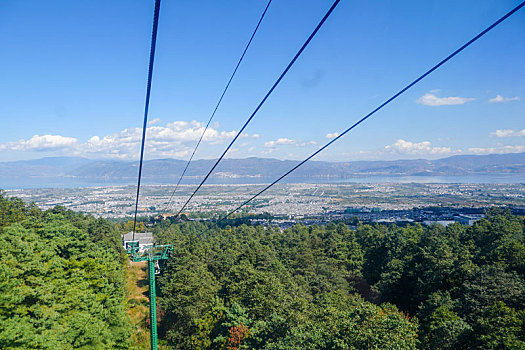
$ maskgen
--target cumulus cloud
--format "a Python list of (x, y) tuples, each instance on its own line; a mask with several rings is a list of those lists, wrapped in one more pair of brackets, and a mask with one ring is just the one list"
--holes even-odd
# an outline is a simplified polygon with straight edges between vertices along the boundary
[(418, 143), (402, 140), (404, 139), (398, 139), (394, 144), (385, 146), (385, 150), (388, 152), (406, 154), (440, 154), (451, 153), (452, 151), (450, 147), (433, 147), (429, 141), (423, 141)]
[(73, 146), (77, 144), (78, 140), (75, 138), (70, 137), (66, 137), (59, 135), (51, 135), (47, 134), (42, 136), (36, 135), (27, 140), (22, 140), (0, 144), (0, 149), (4, 150), (19, 151), (45, 151), (57, 149), (71, 148)]
[(294, 145), (298, 147), (304, 147), (312, 145), (316, 145), (318, 143), (315, 141), (301, 141), (285, 138), (280, 138), (276, 140), (272, 140), (264, 143), (265, 148), (274, 148), (279, 145)]
[(525, 129), (519, 130), (503, 129), (501, 130), (497, 130), (491, 133), (490, 136), (493, 137), (501, 138), (512, 137), (518, 137), (525, 136)]
[(501, 103), (513, 101), (520, 100), (520, 98), (519, 96), (511, 97), (507, 97), (507, 98), (500, 95), (497, 95), (496, 97), (489, 99), (489, 102), (492, 103)]
[(467, 102), (475, 100), (474, 98), (458, 97), (439, 97), (432, 93), (428, 93), (416, 100), (417, 103), (429, 106), (455, 105), (459, 105), (464, 104)]
[(516, 153), (525, 151), (525, 145), (497, 145), (493, 147), (472, 147), (465, 150), (457, 149), (453, 150), (449, 147), (433, 147), (429, 141), (415, 142), (411, 142), (400, 139), (391, 145), (385, 146), (385, 150), (390, 153), (409, 155), (419, 155), (423, 156), (428, 155), (461, 154), (493, 154)]
[(264, 146), (267, 147), (274, 147), (278, 145), (288, 145), (293, 144), (297, 141), (291, 139), (285, 138), (279, 138), (279, 139), (266, 142), (265, 142)]
[(315, 141), (306, 141), (304, 142), (300, 142), (295, 144), (299, 147), (303, 147), (313, 145), (317, 145), (317, 142)]
[(467, 150), (471, 153), (480, 154), (496, 154), (515, 153), (524, 152), (525, 150), (525, 145), (505, 145), (501, 146), (494, 147), (480, 148), (470, 148)]
[[(25, 151), (52, 151), (56, 153), (87, 156), (130, 159), (138, 157), (142, 133), (142, 128), (127, 128), (117, 133), (101, 136), (95, 135), (82, 144), (75, 138), (56, 135), (36, 135), (28, 140), (0, 144), (0, 150)], [(146, 151), (149, 156), (158, 157), (174, 157), (179, 158), (188, 154), (195, 145), (204, 131), (205, 124), (195, 121), (190, 122), (182, 121), (174, 121), (163, 126), (157, 125), (147, 126), (147, 134)], [(237, 131), (221, 131), (211, 127), (206, 130), (202, 141), (213, 144), (221, 143), (234, 137)], [(244, 134), (240, 138), (249, 137), (248, 133)]]
[(335, 138), (340, 135), (338, 132), (333, 132), (335, 133), (330, 133), (326, 134), (326, 136), (325, 137), (329, 139), (331, 139)]
[(154, 118), (154, 119), (149, 121), (147, 125), (149, 126), (152, 125), (158, 124), (162, 122), (162, 119), (158, 118)]
[[(195, 121), (190, 122), (182, 121), (175, 121), (162, 126), (151, 126), (147, 128), (147, 148), (148, 153), (155, 156), (170, 157), (184, 157), (199, 139), (204, 131), (205, 124)], [(97, 136), (92, 137), (87, 143), (87, 152), (103, 152), (108, 149), (117, 149), (119, 154), (130, 155), (138, 146), (140, 142), (142, 134), (142, 128), (133, 128), (129, 129), (125, 129), (121, 132), (105, 136), (101, 138)], [(209, 127), (204, 134), (203, 141), (213, 144), (221, 143), (235, 136), (236, 131), (220, 131), (214, 128)]]

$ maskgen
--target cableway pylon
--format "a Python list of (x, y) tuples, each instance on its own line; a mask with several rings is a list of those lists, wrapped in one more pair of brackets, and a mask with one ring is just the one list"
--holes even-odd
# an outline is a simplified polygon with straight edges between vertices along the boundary
[(155, 275), (159, 273), (159, 260), (165, 260), (169, 258), (169, 254), (173, 249), (173, 245), (154, 245), (139, 247), (139, 241), (126, 242), (126, 251), (132, 262), (138, 262), (147, 261), (148, 263), (149, 300), (150, 308), (150, 330), (151, 350), (158, 350), (157, 318), (156, 305), (156, 280)]

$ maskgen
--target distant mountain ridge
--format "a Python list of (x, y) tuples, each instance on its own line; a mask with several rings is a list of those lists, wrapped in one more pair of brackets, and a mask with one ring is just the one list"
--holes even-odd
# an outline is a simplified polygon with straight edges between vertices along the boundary
[[(434, 160), (417, 159), (413, 160), (333, 162), (319, 161), (310, 161), (290, 175), (290, 180), (296, 179), (316, 181), (331, 180), (341, 180), (359, 177), (378, 176), (459, 176), (497, 174), (525, 174), (525, 153), (482, 155), (460, 155)], [(41, 177), (68, 178), (80, 179), (86, 181), (111, 181), (115, 183), (131, 183), (137, 176), (138, 161), (94, 160), (75, 157), (53, 157), (26, 161), (0, 162), (0, 182), (3, 178), (26, 177), (37, 179)], [(221, 178), (227, 183), (229, 179), (246, 179), (266, 181), (278, 177), (299, 163), (299, 161), (252, 157), (241, 159), (224, 159), (216, 169), (212, 176), (215, 183), (221, 183)], [(144, 161), (143, 176), (149, 183), (176, 183), (187, 161), (174, 159), (156, 159)], [(194, 181), (202, 178), (213, 165), (216, 160), (196, 160), (189, 166), (186, 176)]]

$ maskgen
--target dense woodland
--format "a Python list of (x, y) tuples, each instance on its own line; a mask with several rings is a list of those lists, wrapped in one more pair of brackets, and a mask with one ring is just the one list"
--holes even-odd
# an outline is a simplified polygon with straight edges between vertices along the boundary
[(21, 199), (7, 198), (0, 193), (0, 349), (127, 349), (132, 331), (123, 303), (124, 295), (124, 277), (123, 268), (126, 257), (121, 250), (120, 234), (112, 224), (102, 219), (97, 219), (58, 207), (44, 212), (32, 205), (26, 206)]
[(394, 225), (359, 225), (355, 232), (343, 224), (309, 227), (298, 225), (281, 233), (280, 229), (245, 225), (221, 226), (210, 223), (161, 224), (154, 231), (162, 243), (175, 243), (175, 249), (160, 278), (160, 307), (164, 313), (161, 325), (163, 338), (176, 349), (525, 349), (525, 247), (524, 220), (500, 209), (487, 211), (487, 217), (471, 227), (459, 225), (424, 227), (418, 224), (401, 227)]
[[(171, 223), (164, 221), (153, 228), (159, 243), (172, 243), (175, 248), (169, 260), (164, 261), (158, 281), (159, 332), (165, 348), (184, 349), (525, 349), (525, 220), (500, 209), (493, 209), (472, 227), (458, 225), (424, 227), (416, 224), (404, 227), (360, 224), (352, 231), (344, 223), (308, 227), (299, 225), (287, 230), (246, 225), (240, 220), (228, 223), (194, 222)], [(132, 330), (124, 306), (124, 268), (127, 259), (120, 248), (120, 231), (126, 227), (60, 208), (43, 211), (18, 199), (0, 196), (0, 348), (37, 349), (84, 349), (129, 348)]]

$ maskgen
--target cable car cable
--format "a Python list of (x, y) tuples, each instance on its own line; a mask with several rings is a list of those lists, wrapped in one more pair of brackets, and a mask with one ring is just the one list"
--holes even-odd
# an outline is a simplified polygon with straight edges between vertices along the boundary
[(138, 177), (133, 225), (133, 242), (134, 240), (136, 227), (139, 197), (141, 181), (142, 169), (144, 153), (146, 134), (150, 98), (153, 69), (156, 45), (157, 33), (158, 29), (158, 25), (160, 6), (160, 0), (155, 0), (155, 4), (152, 34), (150, 51), (149, 62), (147, 86), (145, 105), (142, 137), (141, 146), (140, 160), (139, 164)]
[(186, 164), (184, 169), (170, 197), (168, 202), (163, 211), (166, 211), (171, 203), (174, 195), (178, 189), (181, 182), (199, 146), (202, 141), (205, 134), (224, 97), (239, 67), (243, 60), (245, 55), (253, 40), (261, 24), (272, 1), (273, 0), (269, 0), (254, 30), (242, 54), (221, 95), (201, 135), (189, 159)]
[(200, 189), (223, 158), (253, 118), (287, 73), (322, 26), (331, 14), (340, 1), (341, 0), (336, 0), (313, 31), (297, 53), (267, 93), (251, 115), (247, 120), (231, 142), (209, 171), (207, 174), (176, 215), (179, 216), (191, 200)]
[(402, 89), (379, 106), (366, 115), (339, 135), (312, 154), (267, 186), (247, 200), (219, 221), (226, 219), (232, 214), (243, 207), (257, 197), (273, 186), (285, 177), (294, 171), (315, 156), (335, 142), (357, 126), (394, 100), (427, 76), (433, 72), (462, 51), (509, 17), (520, 9), (525, 5), (525, 1), (524, 1), (495, 22), (477, 35), (459, 48), (437, 64)]

